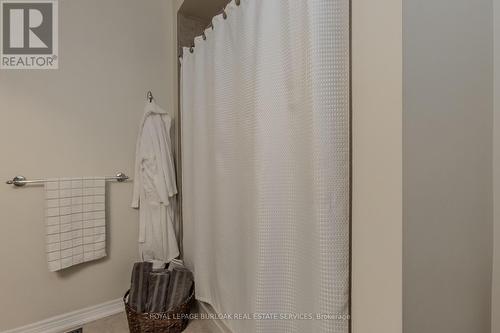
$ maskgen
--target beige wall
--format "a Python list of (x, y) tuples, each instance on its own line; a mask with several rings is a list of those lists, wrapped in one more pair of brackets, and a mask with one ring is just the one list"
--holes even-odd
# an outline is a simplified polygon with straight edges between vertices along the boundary
[(352, 20), (353, 38), (352, 50), (353, 64), (353, 198), (352, 232), (353, 288), (352, 301), (353, 333), (402, 333), (402, 327), (402, 16), (402, 0), (352, 0), (353, 14)]
[(493, 260), (492, 295), (492, 315), (491, 313), (492, 324), (491, 333), (500, 333), (500, 0), (493, 0), (494, 8), (494, 120), (493, 143), (493, 168), (494, 218), (494, 231), (493, 235), (494, 239)]
[(404, 244), (404, 333), (490, 333), (491, 270), (492, 250), (492, 166), (493, 100), (492, 89), (493, 77), (492, 0), (456, 0), (440, 1), (404, 0)]
[(137, 131), (143, 111), (146, 90), (151, 89), (159, 103), (171, 110), (175, 104), (175, 79), (174, 2), (167, 0), (90, 0), (80, 1), (60, 0), (60, 69), (48, 71), (0, 71), (0, 239), (0, 331), (38, 321), (56, 315), (119, 298), (124, 294), (129, 283), (131, 265), (137, 257), (137, 212), (129, 208), (131, 198), (132, 184), (108, 184), (108, 257), (103, 260), (85, 264), (57, 273), (49, 273), (46, 266), (44, 238), (44, 199), (42, 186), (32, 186), (16, 190), (2, 182), (18, 174), (31, 178), (45, 177), (111, 175), (118, 171), (132, 175)]

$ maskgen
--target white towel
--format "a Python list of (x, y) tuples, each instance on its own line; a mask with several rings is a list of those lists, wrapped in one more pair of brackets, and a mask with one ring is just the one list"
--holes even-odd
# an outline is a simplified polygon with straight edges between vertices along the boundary
[(105, 180), (102, 176), (92, 178), (52, 179), (45, 183), (46, 207), (46, 234), (47, 256), (49, 271), (54, 272), (81, 263), (99, 259), (106, 256), (105, 244), (106, 240), (105, 203)]

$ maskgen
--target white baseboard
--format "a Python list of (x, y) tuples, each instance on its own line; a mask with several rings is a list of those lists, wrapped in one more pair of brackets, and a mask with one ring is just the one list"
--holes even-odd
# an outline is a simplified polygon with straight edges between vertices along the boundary
[(21, 327), (1, 332), (2, 333), (63, 333), (82, 327), (83, 325), (124, 311), (124, 306), (122, 298), (79, 310), (49, 318), (38, 322)]

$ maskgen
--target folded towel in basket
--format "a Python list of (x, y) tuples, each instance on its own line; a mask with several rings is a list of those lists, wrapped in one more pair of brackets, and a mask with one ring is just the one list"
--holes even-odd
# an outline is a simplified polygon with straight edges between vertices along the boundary
[(132, 274), (131, 281), (131, 285), (129, 297), (129, 304), (132, 309), (139, 313), (145, 312), (148, 298), (148, 287), (149, 277), (152, 270), (153, 264), (150, 262), (139, 262), (134, 264)]
[(168, 292), (167, 296), (166, 305), (167, 311), (169, 311), (185, 302), (190, 295), (191, 290), (193, 285), (193, 274), (189, 270), (181, 268), (174, 268), (170, 274), (170, 279), (168, 287)]
[(166, 311), (166, 303), (167, 295), (170, 273), (167, 269), (162, 271), (156, 271), (149, 274), (148, 298), (147, 303), (147, 312), (154, 313), (160, 313)]
[(171, 271), (175, 268), (184, 269), (185, 269), (184, 263), (183, 260), (177, 259), (172, 259), (168, 266), (168, 270)]

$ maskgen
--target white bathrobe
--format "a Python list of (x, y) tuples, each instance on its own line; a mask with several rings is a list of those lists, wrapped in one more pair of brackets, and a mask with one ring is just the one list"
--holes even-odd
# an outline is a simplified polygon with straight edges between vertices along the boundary
[(177, 193), (174, 165), (170, 135), (171, 117), (153, 101), (151, 103), (147, 102), (136, 146), (136, 156), (134, 186), (132, 208), (140, 208), (139, 237), (139, 252), (142, 259), (148, 261), (152, 261), (156, 266), (168, 262), (179, 255), (179, 251), (174, 229), (174, 210), (172, 199)]

